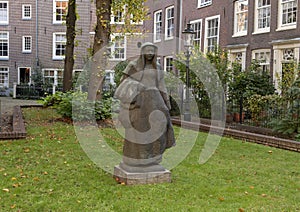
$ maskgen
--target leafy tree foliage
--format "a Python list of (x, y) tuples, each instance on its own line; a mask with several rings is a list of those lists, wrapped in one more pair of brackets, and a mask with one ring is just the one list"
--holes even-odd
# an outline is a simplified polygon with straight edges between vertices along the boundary
[[(105, 48), (109, 46), (110, 40), (110, 35), (115, 32), (121, 34), (137, 32), (139, 31), (138, 25), (132, 24), (133, 22), (138, 23), (145, 19), (147, 12), (144, 6), (144, 0), (95, 0), (96, 8), (97, 23), (95, 29), (95, 34), (93, 48), (93, 56), (94, 54), (93, 63), (91, 69), (91, 73), (89, 82), (88, 99), (92, 100), (101, 98), (101, 90), (103, 82), (104, 76), (104, 72), (107, 66), (107, 61), (109, 57), (108, 53)], [(113, 27), (110, 23), (111, 19), (111, 15), (116, 15), (118, 11), (119, 12), (123, 12), (124, 24), (120, 26), (114, 25)]]

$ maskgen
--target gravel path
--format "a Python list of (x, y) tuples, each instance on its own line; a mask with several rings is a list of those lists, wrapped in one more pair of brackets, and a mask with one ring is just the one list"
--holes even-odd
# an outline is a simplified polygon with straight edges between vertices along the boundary
[(12, 123), (13, 107), (18, 105), (22, 106), (27, 105), (41, 105), (35, 100), (28, 100), (14, 99), (10, 97), (0, 97), (0, 132), (12, 132), (13, 128)]
[(1, 115), (12, 115), (13, 109), (14, 106), (19, 105), (21, 106), (26, 105), (42, 105), (36, 101), (38, 100), (30, 100), (14, 99), (10, 97), (0, 97), (1, 109), (0, 107), (1, 112)]

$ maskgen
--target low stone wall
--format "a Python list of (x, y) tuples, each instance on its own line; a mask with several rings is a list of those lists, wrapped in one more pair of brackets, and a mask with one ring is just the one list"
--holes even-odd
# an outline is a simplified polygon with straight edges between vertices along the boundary
[(13, 131), (11, 132), (0, 132), (0, 139), (17, 139), (26, 138), (26, 131), (23, 117), (22, 113), (21, 108), (20, 106), (14, 106), (13, 109), (12, 121), (12, 125)]
[(293, 151), (300, 152), (300, 142), (295, 141), (287, 139), (280, 138), (273, 136), (266, 135), (249, 132), (237, 130), (224, 127), (226, 128), (221, 128), (219, 127), (201, 123), (189, 122), (183, 121), (179, 119), (172, 119), (172, 123), (175, 125), (189, 129), (194, 130), (213, 133), (213, 134), (217, 134), (221, 136), (225, 136), (232, 137), (238, 139), (256, 143), (274, 147)]

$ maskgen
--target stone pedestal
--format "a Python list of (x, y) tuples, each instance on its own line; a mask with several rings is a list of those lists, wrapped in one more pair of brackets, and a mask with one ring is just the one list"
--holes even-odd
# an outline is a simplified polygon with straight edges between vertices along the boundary
[(142, 172), (128, 172), (118, 165), (114, 167), (114, 176), (113, 176), (117, 181), (121, 183), (125, 183), (127, 185), (150, 184), (161, 183), (170, 183), (171, 181), (171, 173), (170, 171), (166, 169), (158, 171)]

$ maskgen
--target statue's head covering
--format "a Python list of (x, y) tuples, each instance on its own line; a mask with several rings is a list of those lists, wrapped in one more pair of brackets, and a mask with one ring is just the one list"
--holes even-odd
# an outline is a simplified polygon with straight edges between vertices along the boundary
[(151, 42), (146, 42), (142, 44), (141, 47), (141, 51), (143, 51), (143, 50), (146, 46), (150, 46), (154, 47), (156, 52), (157, 52), (157, 46)]
[(146, 42), (141, 45), (141, 47), (140, 56), (137, 61), (137, 69), (140, 70), (144, 69), (146, 64), (145, 59), (144, 53), (143, 52), (145, 48), (145, 47), (149, 46), (154, 47), (154, 56), (152, 60), (152, 64), (154, 69), (157, 69), (157, 49), (158, 49), (156, 45), (150, 42)]
[(143, 52), (145, 48), (145, 47), (150, 46), (154, 47), (154, 55), (151, 62), (152, 64), (153, 69), (158, 69), (157, 62), (157, 46), (150, 42), (145, 42), (139, 47), (141, 48), (139, 57), (136, 59), (130, 62), (123, 72), (125, 74), (130, 76), (135, 79), (139, 81), (141, 80), (143, 75), (143, 71), (145, 68), (146, 64), (146, 60), (145, 56)]

